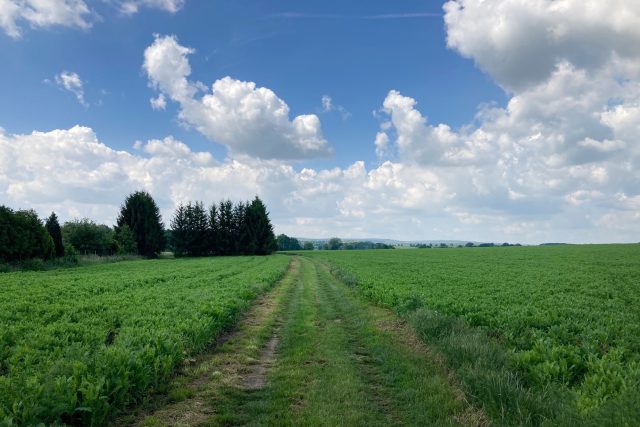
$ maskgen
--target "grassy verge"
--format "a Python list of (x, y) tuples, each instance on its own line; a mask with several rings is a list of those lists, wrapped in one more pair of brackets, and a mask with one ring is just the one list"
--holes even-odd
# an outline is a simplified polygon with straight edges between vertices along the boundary
[[(560, 383), (548, 383), (543, 386), (533, 384), (515, 362), (511, 351), (500, 342), (499, 338), (491, 334), (489, 328), (469, 325), (464, 319), (443, 314), (425, 307), (422, 299), (413, 296), (392, 307), (419, 336), (423, 342), (443, 356), (445, 362), (460, 380), (462, 388), (470, 400), (486, 414), (492, 424), (508, 426), (519, 425), (560, 425), (634, 426), (640, 418), (640, 382), (632, 376), (630, 384), (625, 384), (623, 392), (606, 401), (598, 408), (587, 413), (578, 410), (576, 392)], [(356, 290), (358, 286), (358, 278), (352, 273), (331, 265), (331, 274)], [(605, 366), (601, 376), (615, 378), (615, 370), (607, 374)]]

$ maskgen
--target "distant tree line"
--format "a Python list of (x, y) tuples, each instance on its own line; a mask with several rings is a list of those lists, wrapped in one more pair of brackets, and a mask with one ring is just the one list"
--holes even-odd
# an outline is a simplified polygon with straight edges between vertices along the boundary
[(306, 241), (302, 244), (298, 239), (288, 236), (284, 234), (277, 235), (277, 243), (279, 251), (285, 251), (308, 250), (314, 250), (315, 248), (314, 244), (310, 241)]
[(519, 243), (513, 244), (505, 242), (501, 244), (489, 243), (478, 243), (468, 242), (464, 244), (454, 244), (456, 243), (449, 244), (442, 242), (438, 244), (433, 243), (425, 244), (424, 243), (418, 244), (412, 244), (409, 246), (422, 249), (429, 248), (452, 248), (456, 247), (460, 248), (465, 247), (496, 247), (500, 246), (503, 247), (518, 246), (522, 246)]
[(176, 256), (239, 255), (267, 255), (278, 249), (277, 243), (266, 207), (257, 196), (250, 202), (242, 202), (235, 204), (228, 200), (213, 204), (207, 210), (202, 202), (191, 202), (179, 205), (171, 221), (170, 246)]
[(322, 249), (329, 250), (356, 250), (379, 249), (395, 249), (394, 246), (381, 243), (376, 243), (367, 241), (344, 242), (338, 238), (331, 238), (328, 242), (323, 245)]

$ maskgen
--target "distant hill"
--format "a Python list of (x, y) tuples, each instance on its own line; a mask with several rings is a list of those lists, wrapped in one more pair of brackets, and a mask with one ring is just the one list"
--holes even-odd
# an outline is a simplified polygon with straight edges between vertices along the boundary
[[(442, 243), (449, 245), (463, 245), (469, 242), (468, 240), (410, 240), (412, 241), (404, 240), (389, 239), (377, 238), (339, 238), (344, 242), (362, 242), (366, 241), (376, 243), (382, 243), (395, 246), (408, 246), (422, 244), (427, 244), (438, 245)], [(301, 242), (310, 241), (316, 244), (323, 244), (329, 241), (329, 238), (319, 238), (295, 237)], [(479, 244), (482, 242), (470, 241), (475, 244)]]

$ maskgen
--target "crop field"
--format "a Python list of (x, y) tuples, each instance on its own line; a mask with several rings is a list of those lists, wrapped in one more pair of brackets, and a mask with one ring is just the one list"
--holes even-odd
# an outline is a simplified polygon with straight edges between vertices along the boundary
[[(307, 425), (636, 425), (640, 412), (640, 245), (569, 246), (346, 251), (311, 251), (263, 257), (226, 257), (130, 261), (43, 272), (19, 272), (0, 274), (0, 425), (64, 424), (69, 425)], [(226, 330), (225, 339), (211, 345)]]
[[(447, 355), (456, 371), (468, 384), (470, 392), (485, 406), (481, 396), (496, 380), (481, 381), (470, 372), (477, 359), (490, 358), (483, 343), (474, 348), (469, 336), (455, 343), (455, 332), (465, 329), (482, 332), (481, 336), (504, 350), (505, 360), (499, 363), (522, 380), (517, 386), (536, 390), (541, 399), (549, 400), (552, 392), (558, 392), (557, 399), (567, 398), (579, 416), (589, 419), (599, 414), (628, 414), (631, 410), (638, 417), (637, 405), (640, 387), (640, 245), (586, 245), (534, 247), (433, 249), (382, 251), (331, 251), (315, 252), (312, 257), (327, 260), (345, 281), (354, 285), (371, 300), (383, 306), (391, 307), (413, 319), (418, 331)], [(499, 402), (495, 412), (505, 411), (505, 391), (496, 386)], [(544, 410), (533, 408), (530, 417), (553, 418), (558, 408), (540, 416)], [(518, 411), (522, 411), (521, 402), (515, 402)]]
[(239, 313), (249, 305), (252, 299), (275, 283), (284, 274), (290, 259), (284, 256), (264, 257), (227, 257), (223, 258), (135, 261), (37, 273), (9, 273), (0, 275), (0, 425), (24, 425), (60, 423), (90, 425), (103, 424), (113, 412), (133, 402), (169, 378), (183, 359), (202, 350), (217, 336), (234, 323)]

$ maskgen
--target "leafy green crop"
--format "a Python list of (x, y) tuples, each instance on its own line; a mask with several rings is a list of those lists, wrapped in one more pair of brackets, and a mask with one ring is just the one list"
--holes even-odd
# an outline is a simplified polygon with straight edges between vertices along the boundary
[(356, 284), (370, 298), (380, 304), (402, 310), (410, 310), (423, 306), (443, 314), (462, 318), (470, 326), (483, 328), (509, 351), (511, 360), (531, 386), (543, 388), (548, 384), (558, 384), (574, 392), (578, 409), (585, 414), (616, 398), (626, 399), (640, 388), (640, 245), (586, 245), (578, 246), (485, 248), (344, 252), (317, 252), (313, 255), (325, 258), (340, 270), (340, 274)]
[(246, 307), (254, 297), (276, 282), (284, 273), (289, 261), (286, 256), (134, 261), (39, 273), (9, 273), (0, 275), (0, 425), (60, 424), (101, 425), (119, 408), (142, 397), (147, 392), (165, 382), (185, 357), (201, 350), (236, 320), (238, 313)]

